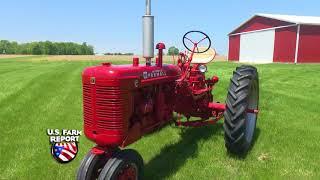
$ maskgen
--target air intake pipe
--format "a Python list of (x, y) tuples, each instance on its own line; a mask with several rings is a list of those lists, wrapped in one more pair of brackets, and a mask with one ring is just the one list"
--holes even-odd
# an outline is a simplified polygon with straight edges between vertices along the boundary
[(151, 15), (151, 0), (146, 0), (146, 13), (143, 17), (143, 56), (146, 60), (146, 65), (149, 66), (151, 65), (151, 60), (154, 56), (154, 16)]

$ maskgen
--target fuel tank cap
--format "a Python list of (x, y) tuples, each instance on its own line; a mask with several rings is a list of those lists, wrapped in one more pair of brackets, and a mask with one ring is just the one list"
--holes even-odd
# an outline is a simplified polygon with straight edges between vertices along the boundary
[(104, 66), (107, 66), (108, 67), (112, 65), (110, 62), (106, 62), (101, 64)]

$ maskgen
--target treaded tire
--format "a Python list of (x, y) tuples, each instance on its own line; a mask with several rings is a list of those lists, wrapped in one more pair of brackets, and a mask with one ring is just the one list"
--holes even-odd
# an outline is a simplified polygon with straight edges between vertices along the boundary
[(134, 167), (136, 171), (136, 177), (134, 178), (125, 178), (133, 180), (137, 179), (139, 180), (143, 179), (143, 167), (144, 165), (143, 160), (141, 156), (137, 151), (131, 149), (127, 149), (121, 151), (112, 158), (108, 160), (108, 161), (102, 170), (98, 179), (99, 180), (117, 180), (120, 173), (128, 166), (134, 166)]
[(89, 151), (85, 157), (82, 161), (78, 170), (77, 175), (77, 180), (86, 180), (97, 179), (103, 167), (107, 161), (108, 159), (103, 155), (97, 155)]
[(259, 98), (259, 79), (257, 69), (252, 66), (244, 65), (239, 67), (234, 71), (233, 76), (231, 80), (226, 101), (226, 110), (224, 113), (225, 122), (224, 120), (225, 144), (228, 151), (233, 154), (240, 155), (247, 153), (250, 148), (252, 144), (255, 131), (256, 128), (257, 114), (247, 112), (247, 109), (258, 110)]

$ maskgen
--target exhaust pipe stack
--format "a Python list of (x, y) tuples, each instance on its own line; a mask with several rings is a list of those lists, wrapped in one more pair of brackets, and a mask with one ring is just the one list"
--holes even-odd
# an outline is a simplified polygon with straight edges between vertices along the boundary
[(151, 0), (146, 0), (146, 13), (143, 17), (143, 56), (146, 60), (146, 65), (149, 66), (151, 65), (151, 60), (154, 56), (154, 16), (151, 15)]
[(151, 13), (151, 0), (146, 0), (146, 15), (149, 15), (150, 17)]

